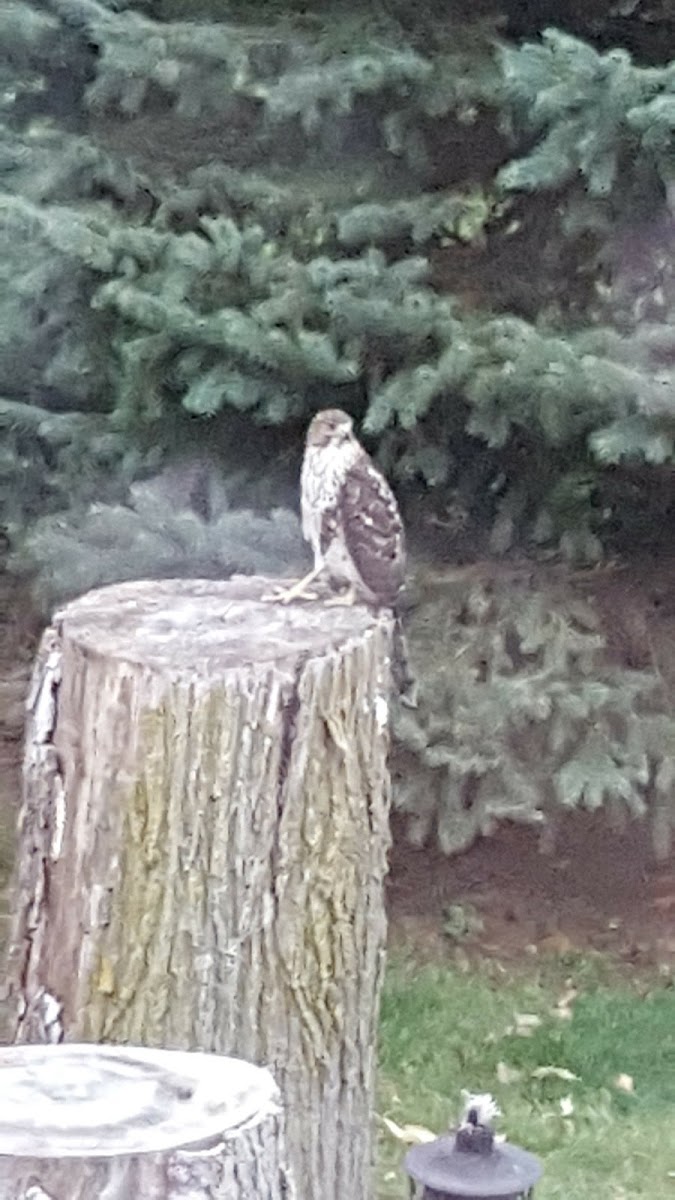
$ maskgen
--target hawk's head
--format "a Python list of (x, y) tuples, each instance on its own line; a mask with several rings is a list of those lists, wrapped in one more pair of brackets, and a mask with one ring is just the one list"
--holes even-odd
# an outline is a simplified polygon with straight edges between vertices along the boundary
[(343, 411), (338, 409), (326, 409), (317, 413), (312, 420), (307, 431), (307, 447), (341, 446), (353, 442), (353, 422), (351, 417)]

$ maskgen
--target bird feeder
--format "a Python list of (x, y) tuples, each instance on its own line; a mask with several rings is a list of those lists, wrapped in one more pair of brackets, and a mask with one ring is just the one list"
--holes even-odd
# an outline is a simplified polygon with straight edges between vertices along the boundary
[(442, 1136), (432, 1142), (415, 1146), (406, 1155), (404, 1166), (411, 1179), (411, 1196), (420, 1196), (425, 1200), (525, 1200), (533, 1195), (533, 1186), (542, 1173), (541, 1163), (535, 1156), (506, 1142), (497, 1143), (489, 1120), (499, 1112), (490, 1096), (469, 1097), (462, 1121), (454, 1134)]

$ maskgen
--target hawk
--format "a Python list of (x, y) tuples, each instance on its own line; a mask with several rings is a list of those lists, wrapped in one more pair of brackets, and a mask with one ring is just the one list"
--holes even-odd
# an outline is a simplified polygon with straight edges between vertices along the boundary
[(340, 409), (329, 409), (318, 412), (309, 425), (301, 476), (301, 510), (303, 535), (310, 545), (314, 556), (314, 569), (287, 594), (289, 599), (301, 596), (309, 584), (321, 574), (333, 584), (347, 589), (341, 603), (354, 603), (357, 599), (377, 608), (395, 608), (404, 582), (405, 554), (403, 525), (396, 500), (387, 482), (354, 435), (352, 418)]

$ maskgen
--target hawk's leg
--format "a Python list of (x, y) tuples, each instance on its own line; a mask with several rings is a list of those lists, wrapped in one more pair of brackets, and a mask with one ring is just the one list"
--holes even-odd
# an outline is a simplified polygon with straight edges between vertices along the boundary
[(297, 599), (310, 600), (318, 600), (318, 595), (314, 592), (307, 590), (312, 582), (319, 576), (323, 569), (323, 564), (318, 564), (305, 576), (287, 588), (279, 587), (272, 592), (262, 597), (263, 600), (285, 604), (289, 604)]

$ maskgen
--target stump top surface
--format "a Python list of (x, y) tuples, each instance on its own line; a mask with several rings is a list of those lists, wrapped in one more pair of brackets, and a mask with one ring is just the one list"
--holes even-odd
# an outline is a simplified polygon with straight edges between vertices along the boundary
[(106, 1045), (65, 1044), (12, 1046), (0, 1048), (0, 1155), (31, 1158), (101, 1158), (164, 1152), (219, 1140), (258, 1122), (277, 1110), (277, 1090), (270, 1072), (244, 1061), (213, 1054)]
[(189, 670), (209, 674), (252, 664), (292, 664), (301, 656), (318, 656), (366, 634), (387, 620), (359, 604), (352, 607), (331, 607), (320, 601), (298, 601), (286, 606), (263, 598), (283, 581), (254, 577), (235, 577), (227, 581), (201, 580), (158, 580), (121, 583), (91, 591), (62, 608), (53, 619), (67, 638), (100, 655), (178, 672)]

